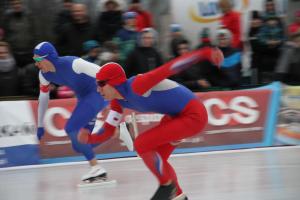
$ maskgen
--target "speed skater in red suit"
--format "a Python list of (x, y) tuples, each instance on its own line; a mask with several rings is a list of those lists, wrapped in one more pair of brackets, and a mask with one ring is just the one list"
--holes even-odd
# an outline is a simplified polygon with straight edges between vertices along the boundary
[(123, 108), (127, 108), (141, 112), (151, 112), (160, 113), (164, 115), (159, 125), (142, 133), (135, 139), (134, 144), (136, 152), (143, 160), (145, 164), (158, 180), (160, 185), (151, 200), (186, 200), (188, 199), (179, 185), (175, 171), (168, 161), (169, 156), (173, 151), (180, 140), (193, 136), (203, 130), (207, 123), (207, 112), (204, 106), (190, 90), (174, 81), (167, 79), (166, 78), (186, 69), (195, 63), (207, 60), (218, 66), (223, 62), (223, 55), (219, 49), (212, 47), (207, 47), (188, 53), (173, 60), (151, 71), (127, 79), (124, 71), (120, 65), (116, 63), (108, 63), (102, 66), (96, 75), (97, 85), (97, 91), (107, 100), (111, 101), (111, 109), (101, 131), (97, 134), (93, 134), (81, 133), (77, 138), (83, 143), (97, 143), (102, 142), (113, 136), (115, 130), (122, 118)]

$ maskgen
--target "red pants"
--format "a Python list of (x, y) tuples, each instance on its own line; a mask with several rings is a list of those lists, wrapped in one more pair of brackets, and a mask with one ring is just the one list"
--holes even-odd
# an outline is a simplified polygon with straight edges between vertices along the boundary
[(162, 118), (161, 123), (157, 126), (139, 135), (136, 139), (134, 143), (136, 151), (143, 160), (146, 165), (151, 171), (158, 179), (161, 184), (165, 184), (170, 181), (174, 181), (177, 186), (177, 192), (178, 194), (182, 193), (181, 189), (178, 184), (176, 174), (172, 166), (167, 161), (170, 155), (177, 146), (172, 145), (171, 143), (193, 136), (203, 130), (206, 124), (208, 119), (207, 115), (207, 111), (202, 103), (195, 99), (190, 101), (179, 115), (172, 117), (166, 115)]

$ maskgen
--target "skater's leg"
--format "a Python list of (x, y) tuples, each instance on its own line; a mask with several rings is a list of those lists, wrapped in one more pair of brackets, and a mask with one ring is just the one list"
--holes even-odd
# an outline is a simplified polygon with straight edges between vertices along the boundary
[[(106, 170), (98, 164), (98, 162), (94, 154), (92, 145), (82, 144), (78, 142), (77, 137), (77, 133), (79, 132), (69, 132), (69, 136), (72, 142), (72, 145), (75, 151), (82, 153), (85, 156), (89, 163), (91, 167), (91, 168), (87, 173), (83, 175), (81, 179), (84, 180), (99, 176), (106, 176)], [(84, 129), (82, 130), (86, 130), (88, 129)]]
[[(171, 144), (165, 144), (167, 145), (163, 145), (158, 148), (157, 151), (160, 155), (163, 161), (165, 168), (165, 169), (168, 173), (168, 177), (170, 177), (170, 179), (168, 182), (172, 181), (175, 185), (177, 189), (177, 195), (181, 194), (182, 192), (182, 190), (180, 186), (179, 185), (176, 173), (174, 169), (170, 164), (168, 161), (169, 157), (176, 147), (177, 146), (175, 146)], [(163, 183), (160, 182), (161, 186)]]
[[(163, 199), (167, 199), (168, 197), (163, 195), (168, 195), (169, 191), (174, 192), (174, 199), (183, 200), (187, 200), (187, 198), (185, 194), (183, 194), (182, 190), (178, 182), (177, 176), (175, 171), (168, 161), (168, 159), (171, 154), (175, 148), (176, 146), (173, 145), (169, 143), (170, 144), (163, 145), (158, 148), (156, 152), (160, 155), (161, 161), (163, 164), (164, 172), (163, 174), (169, 178), (162, 179), (164, 178), (158, 178), (160, 185), (160, 186), (155, 193), (151, 200)], [(153, 174), (157, 177), (160, 177), (155, 175), (156, 171), (157, 170), (153, 170), (154, 168), (149, 167), (149, 168)], [(151, 162), (151, 157), (147, 159), (145, 156), (145, 160), (144, 158), (145, 163), (150, 160)], [(150, 165), (151, 167), (151, 163), (150, 161)]]
[[(156, 176), (159, 181), (161, 186), (152, 199), (156, 199), (162, 195), (172, 195), (173, 189), (176, 188), (175, 192), (175, 197), (182, 193), (181, 189), (178, 184), (177, 178), (174, 170), (167, 160), (169, 156), (174, 149), (171, 144), (172, 143), (177, 141), (194, 135), (199, 132), (203, 129), (207, 122), (207, 114), (204, 107), (197, 104), (197, 102), (192, 102), (180, 115), (168, 120), (164, 120), (160, 125), (141, 134), (136, 138), (135, 143), (135, 148), (137, 152), (143, 160), (152, 173)], [(196, 106), (195, 112), (192, 108), (194, 103), (198, 108), (198, 110)]]
[[(83, 154), (86, 158), (89, 161), (95, 158), (92, 145), (79, 143), (77, 138), (79, 131), (83, 131), (90, 132), (93, 130), (95, 123), (97, 114), (108, 104), (102, 100), (104, 99), (96, 92), (90, 94), (83, 98), (78, 99), (78, 102), (71, 116), (66, 125), (65, 130), (70, 138), (74, 149), (76, 151)], [(93, 161), (90, 163), (93, 165)]]
[[(177, 176), (175, 171), (173, 167), (169, 164), (168, 160), (171, 154), (174, 150), (176, 147), (177, 146), (170, 143), (167, 143), (167, 144), (160, 146), (157, 149), (157, 151), (160, 155), (162, 159), (163, 160), (170, 177), (173, 182), (175, 182), (175, 184), (177, 188), (177, 192), (178, 194), (182, 193), (181, 187), (179, 186)], [(163, 124), (173, 119), (169, 116), (164, 116), (162, 119), (160, 124)]]
[[(92, 97), (87, 97), (86, 99), (82, 99), (78, 101), (77, 105), (72, 114), (72, 115), (66, 125), (65, 129), (67, 133), (71, 140), (73, 149), (78, 152), (83, 154), (89, 162), (91, 169), (87, 174), (82, 177), (82, 179), (86, 179), (93, 176), (97, 176), (106, 173), (105, 169), (102, 168), (98, 163), (96, 159), (93, 151), (93, 147), (97, 145), (84, 144), (80, 143), (77, 138), (79, 131), (84, 131), (89, 133), (93, 130), (98, 112), (103, 108), (106, 104), (96, 107), (93, 105), (91, 105), (90, 98)], [(95, 104), (96, 101), (92, 102)]]
[[(88, 161), (92, 160), (95, 156), (91, 145), (89, 144), (83, 144), (78, 141), (77, 136), (80, 130), (81, 131), (90, 131), (87, 129), (82, 129), (85, 125), (89, 123), (93, 117), (94, 111), (89, 107), (84, 104), (79, 103), (76, 107), (66, 125), (65, 130), (71, 140), (73, 149), (77, 152), (82, 153)], [(84, 111), (83, 107), (85, 107)]]

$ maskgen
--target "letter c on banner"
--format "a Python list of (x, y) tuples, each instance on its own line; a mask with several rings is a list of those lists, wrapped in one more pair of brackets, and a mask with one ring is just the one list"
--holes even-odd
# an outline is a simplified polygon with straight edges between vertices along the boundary
[(69, 111), (64, 108), (58, 107), (51, 107), (53, 108), (49, 108), (46, 113), (44, 119), (45, 128), (48, 133), (56, 137), (62, 137), (67, 136), (66, 131), (65, 133), (64, 129), (57, 129), (57, 128), (53, 122), (55, 121), (53, 119), (56, 114), (61, 115), (63, 118), (68, 119), (71, 115)]
[(222, 114), (219, 119), (215, 117), (212, 111), (212, 107), (215, 106), (222, 110), (228, 109), (228, 107), (225, 102), (221, 100), (216, 98), (211, 98), (213, 99), (209, 99), (205, 101), (204, 100), (204, 104), (207, 109), (208, 115), (208, 123), (216, 126), (220, 126), (228, 124), (230, 120), (230, 115), (228, 114)]

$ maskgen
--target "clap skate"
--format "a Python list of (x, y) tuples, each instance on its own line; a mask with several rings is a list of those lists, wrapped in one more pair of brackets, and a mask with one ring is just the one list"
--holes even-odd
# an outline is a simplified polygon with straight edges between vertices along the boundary
[(120, 136), (119, 136), (120, 138), (124, 143), (128, 149), (129, 151), (133, 151), (134, 149), (133, 140), (131, 136), (129, 130), (128, 132), (127, 126), (125, 122), (121, 122), (123, 123), (120, 123)]
[(151, 200), (188, 200), (187, 196), (184, 194), (176, 195), (176, 191), (177, 191), (176, 187), (174, 183), (172, 183), (168, 185), (161, 185), (157, 190), (153, 197), (152, 196)]
[(78, 184), (78, 187), (88, 187), (110, 185), (114, 185), (116, 184), (116, 180), (114, 180), (108, 179), (106, 170), (103, 168), (97, 165), (98, 166), (93, 166), (89, 172), (87, 174), (83, 175), (81, 180), (82, 182)]
[(186, 195), (182, 193), (182, 194), (179, 195), (172, 199), (173, 200), (188, 200), (187, 196)]

